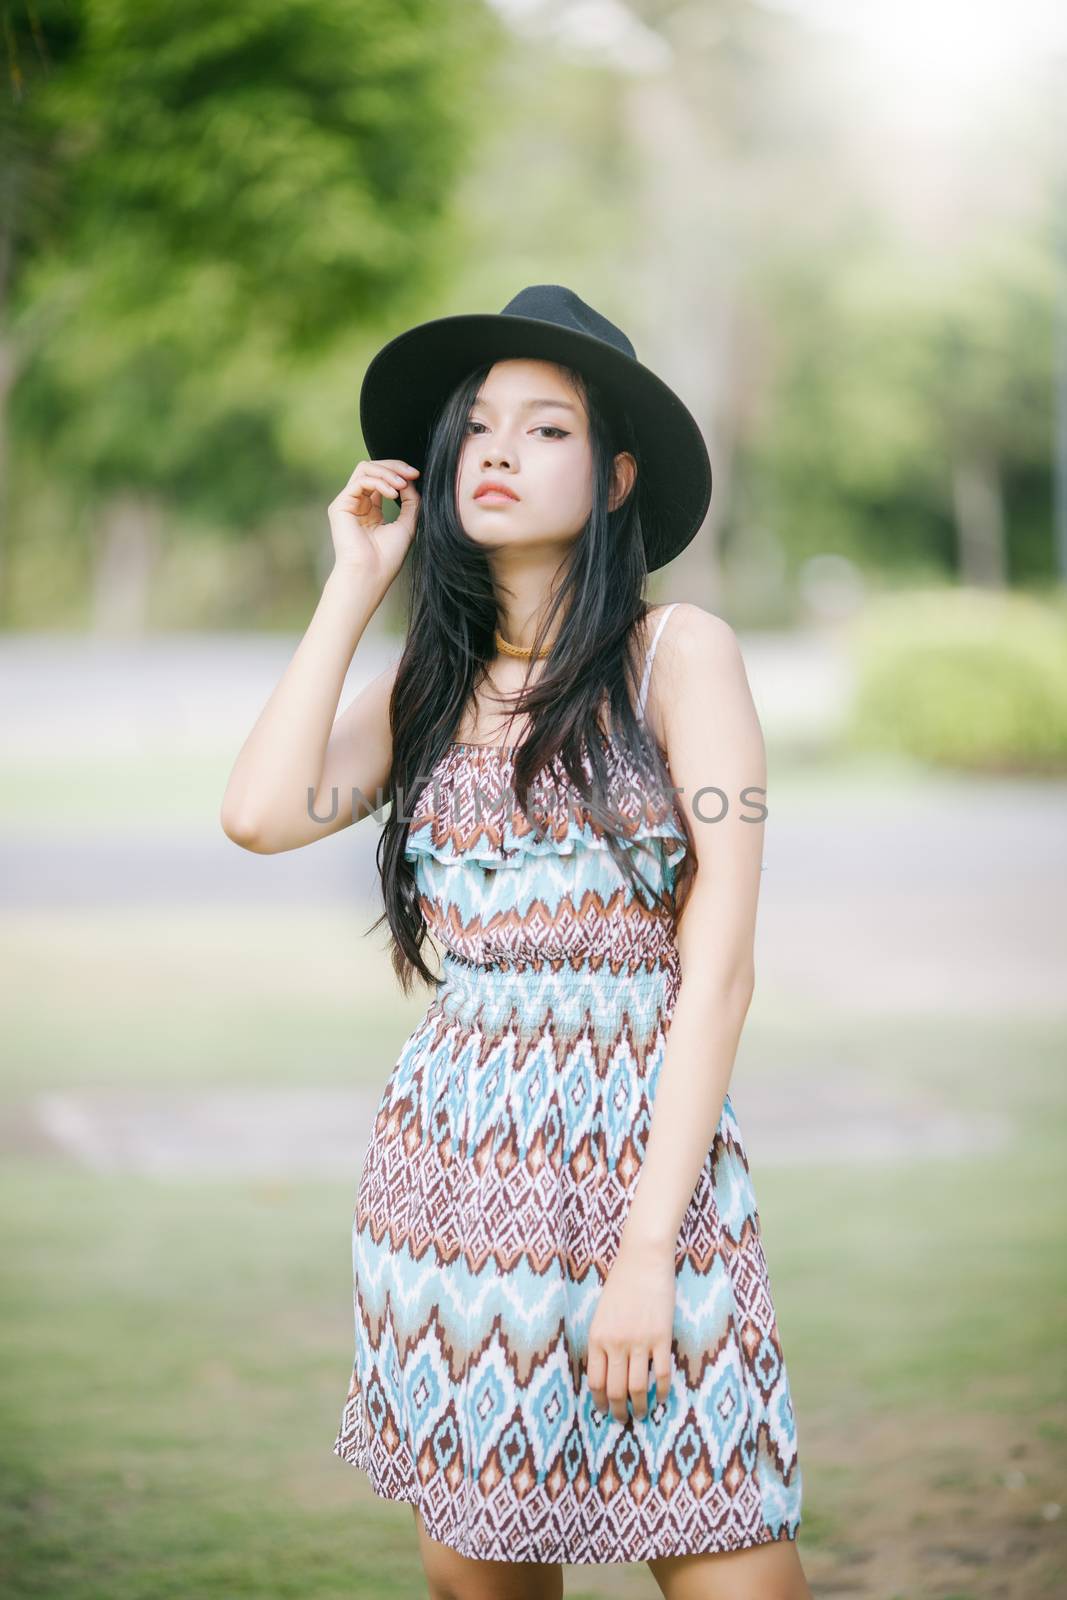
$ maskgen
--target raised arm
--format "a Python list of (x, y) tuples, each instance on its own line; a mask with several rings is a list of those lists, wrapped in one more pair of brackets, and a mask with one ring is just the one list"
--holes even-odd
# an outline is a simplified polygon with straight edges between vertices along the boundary
[[(397, 573), (413, 535), (419, 497), (411, 482), (417, 471), (402, 461), (361, 461), (329, 510), (336, 560), (305, 636), (239, 752), (223, 798), (219, 821), (232, 841), (256, 853), (277, 853), (310, 844), (375, 811), (382, 802), (393, 759), (388, 712), (396, 662), (367, 685), (339, 718), (336, 713), (345, 677), (363, 633)], [(387, 525), (380, 520), (382, 494), (400, 498), (402, 514)]]

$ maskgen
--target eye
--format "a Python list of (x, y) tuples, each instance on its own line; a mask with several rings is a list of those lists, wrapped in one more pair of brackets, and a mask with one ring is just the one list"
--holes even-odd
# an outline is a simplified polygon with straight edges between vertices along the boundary
[[(568, 431), (552, 425), (540, 425), (533, 431), (542, 432), (548, 432), (562, 438), (569, 437)], [(484, 429), (485, 425), (476, 419), (470, 419), (467, 424), (468, 435), (475, 429)]]

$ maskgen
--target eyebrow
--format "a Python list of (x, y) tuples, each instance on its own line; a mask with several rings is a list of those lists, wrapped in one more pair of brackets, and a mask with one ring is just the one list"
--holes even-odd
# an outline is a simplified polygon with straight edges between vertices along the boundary
[[(521, 404), (520, 409), (526, 411), (539, 408), (550, 408), (564, 409), (574, 412), (578, 409), (569, 402), (557, 399), (536, 398), (526, 400)], [(480, 405), (492, 405), (485, 397), (478, 395), (474, 403)]]

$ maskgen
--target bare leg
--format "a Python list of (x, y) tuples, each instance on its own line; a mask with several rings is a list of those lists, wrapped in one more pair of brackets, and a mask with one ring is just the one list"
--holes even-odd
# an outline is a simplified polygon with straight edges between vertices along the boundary
[(426, 1530), (417, 1507), (413, 1506), (418, 1531), (419, 1547), (431, 1600), (561, 1600), (563, 1593), (562, 1565), (475, 1559), (466, 1557), (432, 1538)]
[(657, 1558), (647, 1563), (665, 1600), (812, 1600), (812, 1593), (802, 1570), (796, 1540), (780, 1540), (732, 1552)]

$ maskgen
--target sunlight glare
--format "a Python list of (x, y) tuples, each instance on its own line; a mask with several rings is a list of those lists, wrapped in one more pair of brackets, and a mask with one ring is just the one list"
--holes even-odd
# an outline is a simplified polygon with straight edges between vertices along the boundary
[(1067, 5), (1057, 0), (895, 0), (772, 0), (772, 7), (855, 39), (883, 76), (891, 79), (914, 113), (950, 118), (1001, 89), (1015, 90), (1029, 69), (1055, 53), (1062, 58), (1067, 46)]

